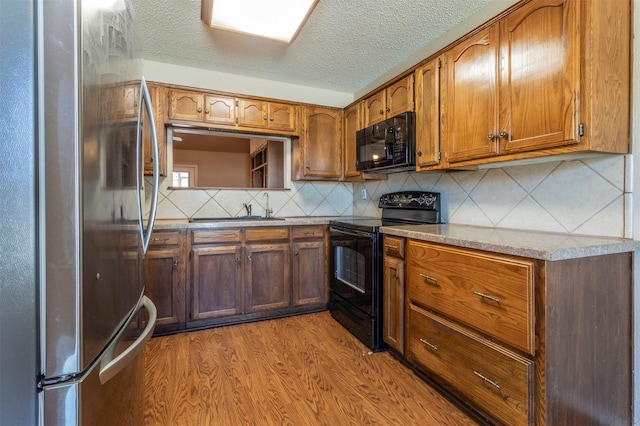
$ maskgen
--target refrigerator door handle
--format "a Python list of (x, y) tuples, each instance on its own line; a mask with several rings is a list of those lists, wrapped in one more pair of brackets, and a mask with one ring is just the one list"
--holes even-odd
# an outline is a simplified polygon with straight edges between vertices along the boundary
[[(124, 351), (116, 357), (111, 359), (105, 359), (106, 365), (100, 367), (99, 377), (100, 383), (104, 384), (116, 375), (123, 369), (141, 352), (153, 333), (155, 327), (157, 316), (157, 311), (155, 305), (147, 296), (143, 296), (141, 304), (139, 309), (145, 308), (149, 314), (148, 320), (146, 325), (140, 336)], [(118, 342), (117, 338), (112, 344), (113, 349)], [(139, 310), (133, 316), (134, 320)]]
[[(142, 241), (143, 253), (146, 253), (150, 240), (156, 216), (159, 181), (159, 155), (158, 140), (152, 106), (149, 91), (143, 76), (141, 82), (140, 95), (138, 107), (136, 162), (136, 173), (139, 216), (140, 230)], [(142, 163), (143, 141), (141, 135), (141, 130), (143, 115), (143, 108), (146, 109), (149, 120), (149, 126), (151, 131), (152, 141), (153, 181), (152, 196), (149, 217), (146, 230), (144, 227), (144, 220), (143, 201), (141, 193), (142, 187), (140, 167)]]

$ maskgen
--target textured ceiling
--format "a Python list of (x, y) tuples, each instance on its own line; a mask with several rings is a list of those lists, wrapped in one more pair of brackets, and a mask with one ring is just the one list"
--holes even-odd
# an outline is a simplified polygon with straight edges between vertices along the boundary
[(356, 93), (417, 53), (423, 50), (448, 31), (490, 4), (492, 0), (320, 0), (296, 39), (290, 45), (210, 28), (200, 20), (200, 0), (132, 0), (135, 16), (141, 33), (143, 56), (147, 60), (269, 80), (347, 93)]

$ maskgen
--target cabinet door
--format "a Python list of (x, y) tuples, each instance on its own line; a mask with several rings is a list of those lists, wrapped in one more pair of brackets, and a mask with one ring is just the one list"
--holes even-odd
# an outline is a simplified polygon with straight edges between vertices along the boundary
[[(166, 160), (167, 156), (167, 147), (165, 121), (166, 119), (166, 93), (163, 87), (153, 85), (149, 85), (148, 88), (154, 112), (154, 117), (156, 128), (156, 132), (158, 140), (159, 170), (160, 176), (167, 176)], [(143, 138), (144, 158), (144, 171), (145, 175), (153, 175), (153, 159), (151, 141), (151, 135), (148, 127), (145, 127), (143, 122), (143, 128), (144, 134)]]
[(236, 124), (236, 107), (235, 98), (219, 96), (205, 95), (205, 114), (204, 119), (208, 122), (225, 125), (230, 125), (232, 126)]
[(124, 87), (123, 98), (123, 113), (124, 117), (137, 117), (138, 113), (138, 109), (139, 95), (140, 85), (133, 85)]
[(266, 311), (289, 307), (291, 303), (291, 292), (290, 265), (291, 252), (290, 243), (259, 244), (250, 244), (245, 247), (246, 259), (246, 271), (247, 313)]
[(169, 90), (169, 109), (168, 114), (170, 119), (186, 120), (191, 121), (202, 121), (204, 117), (203, 112), (203, 96), (201, 93), (195, 92), (176, 90)]
[(357, 103), (344, 111), (344, 133), (343, 137), (344, 145), (343, 153), (344, 161), (344, 178), (350, 178), (359, 177), (360, 173), (356, 168), (357, 155), (356, 132), (361, 129), (361, 115), (362, 103)]
[(317, 107), (304, 107), (303, 136), (301, 140), (303, 155), (303, 177), (340, 179), (342, 172), (342, 114), (340, 110)]
[(441, 58), (437, 58), (418, 68), (415, 72), (416, 98), (416, 168), (419, 172), (422, 168), (439, 164), (440, 160), (440, 72), (442, 63)]
[(268, 106), (266, 102), (254, 100), (242, 99), (238, 99), (238, 126), (255, 127), (259, 127), (266, 128), (268, 122), (267, 118)]
[(178, 329), (180, 325), (184, 328), (185, 320), (185, 302), (184, 265), (182, 265), (182, 250), (179, 246), (171, 248), (155, 249), (147, 251), (145, 259), (146, 276), (145, 281), (145, 294), (155, 303), (157, 310), (157, 331), (169, 329)]
[(293, 305), (295, 306), (326, 303), (327, 297), (326, 272), (326, 256), (325, 252), (326, 248), (323, 240), (319, 241), (294, 242), (293, 247)]
[(399, 352), (404, 354), (404, 297), (405, 293), (404, 268), (404, 261), (397, 258), (385, 256), (384, 262), (383, 283), (383, 337), (384, 341)]
[(412, 74), (389, 86), (385, 90), (386, 101), (385, 104), (385, 112), (386, 118), (391, 118), (403, 112), (414, 110), (414, 76)]
[(579, 92), (578, 76), (579, 70), (579, 53), (577, 20), (574, 1), (534, 0), (507, 16), (501, 23), (501, 63), (500, 108), (501, 112), (499, 134), (502, 153), (531, 150), (578, 142), (576, 132), (576, 97)]
[(364, 100), (364, 127), (367, 127), (382, 121), (386, 119), (386, 94), (384, 90), (382, 90)]
[(498, 149), (498, 135), (496, 134), (498, 126), (498, 93), (497, 76), (498, 54), (498, 25), (493, 25), (454, 47), (445, 54), (447, 74), (446, 109), (446, 134), (448, 149), (448, 160), (452, 162), (495, 155)]
[(269, 103), (268, 107), (269, 111), (269, 120), (268, 127), (272, 129), (294, 131), (296, 127), (297, 120), (296, 107), (292, 105), (275, 103)]
[(193, 256), (192, 263), (191, 305), (190, 320), (208, 319), (243, 314), (242, 269), (241, 245), (237, 245), (194, 247), (192, 251)]

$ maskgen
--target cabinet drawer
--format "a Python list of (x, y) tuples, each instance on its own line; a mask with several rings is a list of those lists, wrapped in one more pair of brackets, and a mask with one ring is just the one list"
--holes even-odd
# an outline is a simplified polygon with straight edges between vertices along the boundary
[(192, 244), (209, 244), (216, 243), (239, 242), (242, 240), (242, 231), (239, 229), (220, 229), (216, 230), (192, 230)]
[(246, 241), (255, 241), (278, 240), (289, 239), (290, 231), (288, 227), (278, 228), (280, 227), (265, 227), (263, 228), (247, 228), (245, 231)]
[(293, 226), (292, 229), (293, 237), (294, 239), (317, 238), (324, 238), (325, 230), (324, 226)]
[(390, 256), (402, 258), (406, 257), (405, 256), (405, 239), (400, 237), (384, 235), (384, 254)]
[(160, 231), (154, 231), (150, 239), (149, 245), (150, 247), (170, 245), (178, 245), (180, 241), (180, 231), (170, 231), (166, 232)]
[(533, 355), (535, 351), (534, 316), (534, 261), (525, 259), (456, 248), (410, 240), (407, 249), (407, 289), (409, 301), (434, 310)]
[(444, 382), (475, 405), (505, 424), (530, 424), (533, 416), (533, 384), (534, 362), (504, 348), (434, 314), (409, 304), (407, 358), (424, 369), (433, 373), (439, 381)]

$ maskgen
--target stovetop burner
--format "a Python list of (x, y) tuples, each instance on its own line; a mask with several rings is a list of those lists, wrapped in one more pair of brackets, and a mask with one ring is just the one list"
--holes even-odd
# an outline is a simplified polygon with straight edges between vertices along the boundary
[(432, 224), (441, 223), (440, 208), (440, 194), (432, 192), (407, 191), (384, 194), (380, 198), (378, 207), (382, 208), (382, 218), (362, 217), (355, 217), (347, 218), (331, 221), (331, 226), (344, 227), (350, 229), (355, 229), (366, 232), (378, 232), (378, 227), (383, 226), (409, 224)]

